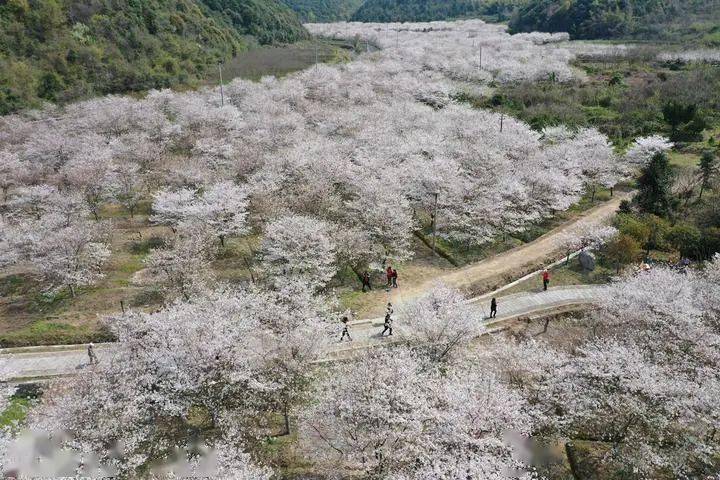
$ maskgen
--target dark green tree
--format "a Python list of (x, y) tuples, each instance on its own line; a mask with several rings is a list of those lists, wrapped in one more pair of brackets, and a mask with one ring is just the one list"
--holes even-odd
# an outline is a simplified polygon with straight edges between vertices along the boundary
[(671, 191), (673, 175), (667, 155), (663, 152), (658, 152), (643, 169), (642, 173), (638, 181), (638, 186), (639, 192), (636, 198), (637, 204), (642, 211), (662, 217), (666, 217), (671, 213), (673, 205), (673, 199)]
[(702, 155), (699, 163), (699, 167), (701, 176), (701, 186), (699, 195), (699, 199), (701, 199), (704, 191), (710, 187), (712, 179), (717, 172), (717, 159), (713, 152), (705, 150)]
[(662, 111), (665, 122), (669, 124), (671, 129), (670, 136), (672, 140), (681, 141), (693, 141), (701, 138), (702, 131), (707, 127), (707, 123), (701, 114), (696, 104), (684, 104), (673, 101), (669, 101), (663, 106)]

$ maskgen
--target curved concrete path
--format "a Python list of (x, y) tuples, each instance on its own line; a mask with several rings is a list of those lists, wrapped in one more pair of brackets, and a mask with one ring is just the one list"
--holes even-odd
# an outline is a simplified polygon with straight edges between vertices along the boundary
[[(10, 349), (0, 350), (0, 381), (13, 382), (23, 382), (77, 373), (88, 366), (87, 345), (72, 345), (52, 347), (31, 347), (23, 349)], [(576, 307), (591, 304), (601, 299), (606, 290), (606, 286), (572, 286), (551, 288), (546, 292), (530, 292), (498, 297), (498, 314), (496, 319), (484, 319), (482, 333), (490, 332), (498, 328), (499, 324), (513, 319), (551, 314), (569, 307)], [(383, 323), (383, 318), (351, 321), (350, 331), (353, 338), (353, 342), (331, 343), (327, 349), (327, 360), (346, 358), (359, 350), (378, 345), (403, 341), (407, 331), (412, 328), (412, 323), (399, 317), (394, 323), (394, 335), (390, 337), (380, 337)], [(490, 294), (467, 301), (480, 309), (484, 317), (488, 315)], [(95, 344), (96, 354), (100, 362), (111, 356), (113, 344)]]

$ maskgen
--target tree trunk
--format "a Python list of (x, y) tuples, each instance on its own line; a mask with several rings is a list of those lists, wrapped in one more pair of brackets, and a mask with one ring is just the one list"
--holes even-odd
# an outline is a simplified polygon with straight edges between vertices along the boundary
[(251, 279), (252, 283), (256, 283), (256, 278), (255, 280), (254, 274), (249, 261), (248, 261), (247, 257), (243, 256), (243, 262), (244, 262), (247, 269), (250, 274)]
[(223, 235), (221, 235), (219, 236), (221, 247), (224, 247), (225, 245), (225, 236)]
[(69, 284), (68, 287), (72, 298), (75, 298), (76, 296), (75, 289), (73, 285), (71, 284)]
[(362, 286), (363, 284), (363, 277), (358, 268), (357, 269), (354, 265), (350, 265), (350, 267), (353, 272), (361, 283)]
[(545, 322), (543, 332), (541, 333), (547, 333), (549, 324), (550, 322), (550, 318), (547, 318)]
[(284, 426), (285, 430), (283, 434), (284, 435), (289, 435), (290, 433), (290, 427), (289, 410), (290, 410), (289, 406), (287, 402), (285, 402), (283, 414), (284, 418)]

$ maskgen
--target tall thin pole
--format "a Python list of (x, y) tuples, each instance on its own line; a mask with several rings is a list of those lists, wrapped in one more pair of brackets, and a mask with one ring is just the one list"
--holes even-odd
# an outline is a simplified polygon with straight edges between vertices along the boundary
[(219, 79), (221, 98), (221, 106), (224, 106), (224, 94), (223, 85), (222, 68), (222, 64), (220, 63), (218, 64), (219, 72)]
[(479, 69), (482, 69), (482, 45), (480, 45), (479, 48)]
[(319, 61), (318, 45), (316, 43), (315, 45), (315, 70), (317, 70)]
[(502, 134), (503, 129), (504, 117), (504, 113), (501, 113), (500, 122), (500, 131)]
[(432, 248), (433, 256), (437, 255), (436, 254), (436, 224), (437, 220), (438, 198), (438, 194), (436, 191), (434, 194), (434, 208), (432, 218), (432, 229), (433, 233), (432, 244)]
[(400, 47), (399, 46), (399, 30), (400, 29), (396, 30), (396, 48)]

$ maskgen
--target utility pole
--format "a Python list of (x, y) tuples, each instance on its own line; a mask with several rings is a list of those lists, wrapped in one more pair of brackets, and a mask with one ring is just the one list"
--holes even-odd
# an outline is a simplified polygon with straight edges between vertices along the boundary
[(370, 51), (369, 42), (370, 41), (366, 39), (366, 52), (369, 53)]
[(433, 236), (432, 241), (432, 248), (433, 256), (437, 255), (436, 254), (436, 223), (437, 219), (438, 199), (438, 192), (434, 192), (434, 207), (432, 217), (432, 232)]
[(399, 27), (397, 31), (396, 29), (396, 48), (399, 48)]
[(224, 106), (224, 93), (223, 86), (222, 67), (222, 63), (218, 63), (219, 73), (219, 79), (221, 98), (221, 106)]
[(317, 72), (319, 61), (319, 57), (318, 46), (316, 42), (315, 47), (315, 69)]
[(500, 131), (502, 134), (503, 129), (504, 117), (504, 113), (501, 113), (500, 122)]
[(482, 45), (480, 45), (479, 48), (479, 70), (483, 69), (482, 68)]

